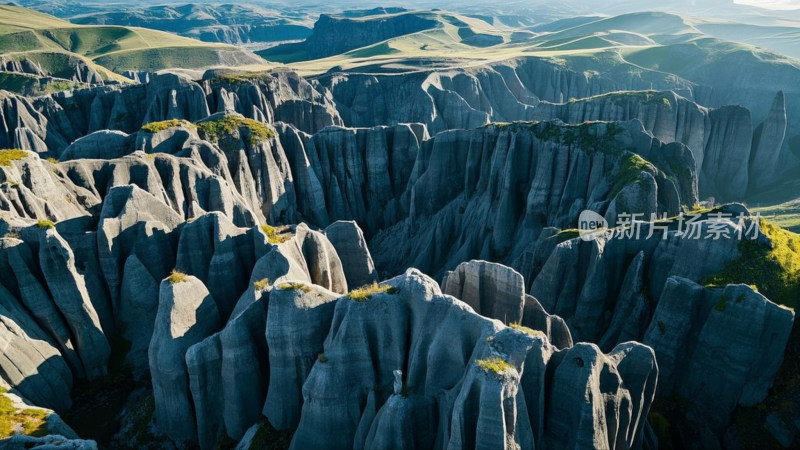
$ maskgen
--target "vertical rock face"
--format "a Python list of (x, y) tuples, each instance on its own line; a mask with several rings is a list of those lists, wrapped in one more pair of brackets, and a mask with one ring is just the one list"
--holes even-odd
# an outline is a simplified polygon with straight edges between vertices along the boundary
[[(446, 130), (478, 128), (492, 122), (501, 122), (560, 119), (565, 122), (640, 120), (648, 131), (664, 142), (682, 142), (693, 152), (698, 172), (708, 179), (700, 184), (701, 195), (739, 201), (747, 192), (763, 192), (769, 177), (789, 178), (786, 168), (795, 169), (799, 163), (789, 144), (795, 129), (787, 120), (783, 92), (779, 92), (763, 122), (758, 122), (767, 110), (761, 90), (756, 100), (748, 88), (742, 96), (709, 91), (686, 80), (655, 71), (622, 71), (612, 74), (580, 70), (543, 58), (522, 58), (463, 69), (415, 71), (403, 74), (336, 73), (320, 75), (309, 81), (291, 72), (275, 71), (247, 78), (219, 70), (209, 70), (199, 83), (171, 73), (153, 74), (136, 86), (106, 86), (40, 97), (32, 100), (6, 93), (2, 99), (0, 148), (19, 148), (59, 156), (77, 139), (97, 131), (118, 130), (132, 135), (145, 123), (172, 119), (201, 120), (214, 113), (237, 113), (262, 122), (285, 122), (306, 133), (319, 133), (332, 126), (373, 127), (411, 123), (423, 124), (432, 135)], [(88, 141), (71, 150), (101, 151), (111, 154), (119, 147), (99, 149)], [(713, 109), (693, 103), (714, 97)], [(736, 179), (736, 187), (726, 186), (726, 176)], [(727, 102), (749, 106), (755, 114), (741, 106), (723, 106)], [(268, 144), (274, 154), (280, 145)], [(315, 50), (326, 48), (328, 44), (314, 45)], [(613, 60), (619, 55), (603, 55)], [(373, 20), (361, 25), (373, 26)]]
[[(396, 289), (361, 302), (346, 298), (339, 299), (323, 351), (304, 384), (302, 415), (291, 447), (304, 448), (315, 445), (364, 448), (378, 443), (389, 448), (413, 444), (423, 446), (501, 448), (550, 446), (561, 448), (571, 441), (589, 443), (595, 448), (630, 447), (641, 435), (641, 421), (652, 399), (657, 369), (652, 351), (638, 344), (629, 344), (606, 357), (594, 346), (585, 345), (578, 350), (555, 351), (542, 335), (508, 329), (500, 323), (477, 315), (467, 304), (440, 293), (437, 284), (417, 271), (411, 271), (388, 282)], [(560, 411), (584, 411), (596, 418), (589, 424), (578, 414), (572, 423)], [(402, 391), (395, 393), (396, 370), (402, 370)], [(632, 352), (643, 360), (626, 367), (624, 363)], [(577, 365), (577, 352), (586, 359), (585, 364)], [(570, 361), (574, 369), (567, 370), (565, 361)], [(569, 433), (562, 433), (560, 426), (568, 427)], [(626, 385), (629, 377), (636, 387)], [(552, 379), (544, 376), (554, 370)]]
[(190, 347), (186, 353), (187, 368), (191, 382), (189, 387), (194, 404), (197, 421), (197, 435), (200, 448), (214, 449), (224, 434), (237, 440), (242, 438), (249, 427), (260, 419), (269, 378), (267, 344), (265, 339), (266, 309), (269, 302), (269, 291), (259, 291), (257, 299), (241, 313), (232, 318), (221, 331)]
[(446, 273), (441, 284), (443, 293), (460, 299), (471, 307), (479, 314), (486, 317), (497, 319), (507, 324), (522, 322), (525, 301), (524, 282), (522, 276), (514, 270), (500, 264), (483, 261), (470, 261), (459, 265), (454, 271)]
[(438, 23), (422, 14), (408, 13), (391, 16), (385, 20), (359, 20), (322, 14), (314, 25), (311, 35), (303, 42), (310, 59), (316, 59), (342, 53), (377, 42), (434, 27)]
[(376, 281), (378, 277), (362, 231), (354, 221), (338, 221), (325, 228), (325, 234), (335, 249), (341, 261), (347, 282), (347, 285), (353, 288), (366, 285)]
[[(644, 226), (638, 238), (607, 234), (592, 240), (570, 239), (558, 244), (546, 259), (531, 285), (530, 291), (547, 311), (564, 318), (576, 340), (598, 342), (606, 349), (629, 339), (639, 339), (646, 326), (643, 322), (649, 314), (650, 307), (641, 298), (645, 291), (652, 297), (659, 297), (669, 276), (678, 276), (699, 280), (718, 272), (728, 263), (739, 256), (737, 236), (748, 224), (737, 225), (727, 220), (714, 225), (708, 220), (701, 220), (693, 233), (706, 234), (711, 226), (720, 226), (728, 231), (718, 239), (693, 239), (674, 230), (652, 230), (655, 234), (648, 239), (649, 229)], [(703, 264), (693, 263), (700, 254), (704, 255)]]
[(24, 310), (20, 309), (9, 292), (4, 287), (0, 292), (0, 330), (0, 338), (4, 344), (4, 349), (0, 358), (0, 368), (3, 380), (9, 384), (24, 397), (37, 404), (60, 411), (66, 411), (71, 405), (70, 393), (73, 379), (69, 367), (47, 335)]
[[(701, 191), (709, 195), (730, 199), (743, 199), (750, 179), (748, 169), (750, 158), (752, 138), (752, 127), (749, 111), (741, 107), (733, 106), (728, 106), (713, 111), (709, 114), (712, 130), (704, 156), (703, 168), (698, 177)], [(718, 172), (727, 174), (726, 178), (714, 176)], [(729, 149), (740, 149), (740, 151), (733, 152)]]
[(173, 238), (172, 232), (181, 220), (180, 216), (156, 198), (134, 186), (121, 186), (110, 190), (103, 205), (97, 231), (98, 264), (102, 271), (115, 321), (122, 337), (132, 344), (126, 359), (138, 376), (148, 368), (147, 353), (158, 307), (159, 283), (174, 267)]
[[(569, 126), (552, 122), (526, 125), (491, 126), (477, 130), (460, 130), (443, 133), (428, 141), (421, 151), (406, 194), (401, 198), (408, 206), (408, 218), (381, 232), (370, 241), (379, 269), (390, 271), (410, 266), (438, 274), (465, 260), (476, 258), (511, 262), (526, 250), (546, 227), (575, 228), (582, 210), (595, 210), (614, 224), (618, 214), (629, 211), (677, 214), (682, 203), (693, 202), (697, 199), (693, 159), (689, 150), (680, 144), (665, 145), (643, 131), (641, 123), (597, 123)], [(653, 161), (652, 166), (642, 159)]]
[(341, 261), (334, 247), (323, 233), (309, 229), (304, 223), (295, 228), (295, 240), (301, 252), (311, 282), (330, 290), (342, 294), (347, 292), (348, 288)]
[(25, 152), (23, 157), (9, 162), (7, 166), (0, 167), (0, 178), (6, 185), (0, 192), (0, 208), (6, 211), (13, 212), (15, 216), (34, 219), (45, 219), (57, 221), (88, 215), (86, 209), (96, 206), (99, 202), (98, 198), (85, 190), (64, 179), (64, 175), (57, 166), (40, 158), (33, 153)]
[[(311, 217), (327, 218), (332, 221), (358, 219), (368, 233), (373, 233), (387, 224), (391, 224), (402, 218), (407, 210), (397, 199), (406, 189), (415, 164), (421, 142), (411, 125), (397, 125), (392, 127), (378, 127), (367, 129), (328, 128), (296, 144), (289, 158), (295, 173), (301, 173), (304, 178), (298, 188), (298, 196), (309, 209), (302, 209), (303, 213)], [(304, 171), (304, 166), (310, 166), (311, 172)], [(327, 221), (318, 225), (327, 225)], [(324, 198), (324, 204), (319, 203)], [(318, 210), (324, 208), (324, 212)]]
[(659, 382), (659, 395), (668, 396), (672, 393), (689, 402), (689, 416), (717, 432), (729, 423), (730, 415), (737, 404), (753, 406), (765, 398), (783, 358), (783, 353), (790, 335), (794, 318), (793, 311), (775, 304), (745, 285), (729, 285), (723, 288), (705, 288), (687, 279), (674, 277), (668, 279), (643, 342), (652, 347), (663, 370)]
[(155, 403), (155, 419), (160, 431), (177, 443), (185, 444), (197, 441), (197, 432), (194, 407), (189, 390), (190, 381), (186, 360), (186, 353), (189, 347), (201, 341), (220, 328), (220, 317), (213, 299), (201, 281), (193, 277), (188, 277), (184, 280), (177, 282), (166, 280), (162, 281), (154, 330), (148, 353)]
[(775, 182), (774, 176), (783, 171), (777, 166), (781, 160), (781, 151), (784, 145), (787, 131), (787, 115), (784, 92), (780, 90), (776, 95), (766, 119), (755, 130), (753, 138), (753, 149), (749, 163), (751, 177), (749, 181), (749, 190), (756, 192)]
[(541, 305), (536, 298), (526, 294), (525, 297), (523, 316), (521, 323), (522, 326), (541, 331), (548, 337), (548, 341), (554, 346), (559, 349), (569, 348), (573, 346), (573, 341), (569, 328), (563, 319), (559, 316), (548, 314)]
[[(223, 435), (224, 431), (224, 395), (220, 395), (223, 391), (223, 380), (221, 376), (222, 358), (222, 352), (219, 334), (215, 334), (194, 345), (187, 350), (185, 358), (189, 382), (188, 387), (193, 408), (193, 415), (188, 416), (187, 421), (196, 419), (197, 433), (197, 445), (202, 449), (213, 448)], [(182, 414), (180, 410), (167, 410), (168, 414)], [(163, 405), (164, 408), (174, 407), (174, 405)]]
[(79, 376), (85, 375), (83, 364), (76, 351), (72, 332), (56, 305), (38, 280), (43, 278), (30, 247), (23, 241), (16, 239), (3, 239), (3, 261), (7, 276), (4, 282), (4, 286), (8, 286), (12, 291), (18, 290), (19, 294), (20, 306), (26, 309), (58, 347), (62, 355), (72, 371)]
[(270, 306), (266, 324), (266, 340), (270, 349), (269, 362), (270, 371), (269, 388), (263, 413), (276, 428), (281, 429), (295, 428), (298, 424), (303, 403), (302, 387), (315, 362), (324, 360), (323, 343), (332, 322), (338, 296), (324, 289), (312, 286), (308, 292), (298, 289), (274, 289), (270, 296)]
[[(549, 410), (545, 422), (545, 438), (549, 448), (607, 448), (635, 446), (641, 442), (644, 422), (642, 413), (648, 411), (655, 392), (658, 370), (655, 362), (656, 358), (651, 349), (634, 343), (629, 343), (615, 349), (607, 356), (603, 355), (596, 346), (589, 344), (580, 344), (553, 357), (554, 370), (551, 381), (553, 392), (548, 401)], [(618, 415), (619, 410), (630, 411), (629, 415)], [(626, 389), (627, 383), (631, 383), (630, 390)], [(595, 380), (595, 384), (588, 380)]]
[(236, 227), (222, 213), (209, 213), (185, 225), (182, 230), (178, 244), (176, 263), (177, 270), (193, 275), (210, 287), (210, 292), (217, 305), (218, 310), (223, 320), (227, 320), (235, 306), (240, 292), (247, 288), (248, 280), (247, 274), (253, 269), (255, 255), (251, 230)]
[(42, 272), (46, 280), (48, 289), (56, 306), (62, 315), (74, 338), (76, 350), (82, 362), (85, 375), (89, 380), (106, 374), (110, 347), (101, 327), (99, 318), (90, 300), (83, 277), (77, 273), (73, 254), (67, 243), (52, 229), (41, 231), (39, 243), (39, 259)]

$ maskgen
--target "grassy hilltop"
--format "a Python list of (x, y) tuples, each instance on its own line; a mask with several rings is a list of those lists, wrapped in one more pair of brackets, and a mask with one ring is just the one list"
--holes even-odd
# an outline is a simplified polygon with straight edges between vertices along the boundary
[(0, 9), (0, 52), (5, 58), (29, 59), (47, 68), (53, 73), (65, 70), (64, 62), (70, 57), (78, 58), (97, 70), (107, 79), (120, 79), (113, 72), (119, 73), (128, 70), (158, 70), (166, 68), (197, 68), (234, 63), (257, 64), (263, 61), (250, 53), (233, 46), (202, 42), (164, 32), (137, 27), (76, 25), (52, 16), (21, 7), (2, 5)]

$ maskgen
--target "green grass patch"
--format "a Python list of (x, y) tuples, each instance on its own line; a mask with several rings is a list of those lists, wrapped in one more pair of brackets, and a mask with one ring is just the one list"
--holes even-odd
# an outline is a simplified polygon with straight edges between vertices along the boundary
[(173, 284), (177, 284), (186, 281), (188, 275), (177, 270), (173, 269), (170, 274), (167, 278), (168, 281)]
[(782, 204), (765, 207), (752, 208), (750, 212), (760, 214), (760, 216), (783, 228), (796, 233), (800, 233), (800, 199)]
[(730, 284), (745, 284), (757, 286), (760, 292), (772, 301), (791, 308), (796, 308), (800, 297), (800, 235), (787, 231), (764, 219), (760, 219), (760, 229), (772, 242), (772, 248), (760, 244), (756, 241), (742, 240), (739, 245), (741, 257), (727, 264), (722, 271), (703, 280), (701, 284), (723, 286)]
[(269, 278), (264, 278), (253, 283), (254, 289), (257, 291), (263, 291), (267, 289), (270, 283), (270, 282)]
[(541, 331), (532, 329), (533, 328), (526, 327), (517, 322), (512, 322), (508, 326), (513, 329), (522, 332), (534, 337), (546, 337), (545, 333)]
[(320, 353), (319, 353), (317, 358), (320, 363), (327, 363), (328, 361), (328, 359), (324, 353), (324, 352)]
[(311, 287), (301, 282), (286, 282), (276, 286), (281, 290), (297, 290), (301, 291), (305, 293), (311, 292)]
[(41, 229), (51, 229), (55, 227), (55, 223), (53, 221), (46, 219), (39, 219), (37, 222), (37, 227)]
[(141, 127), (142, 131), (150, 133), (157, 133), (166, 130), (170, 128), (178, 127), (182, 127), (195, 128), (195, 125), (190, 122), (182, 119), (170, 119), (172, 120), (167, 120), (149, 123)]
[(565, 229), (558, 232), (553, 236), (557, 239), (559, 243), (576, 238), (580, 236), (580, 230), (576, 229)]
[(47, 435), (49, 432), (47, 426), (46, 419), (48, 412), (43, 410), (34, 408), (26, 409), (19, 409), (15, 408), (11, 399), (4, 394), (8, 391), (0, 387), (0, 439), (7, 438), (16, 434), (22, 434), (39, 437)]
[(476, 360), (476, 364), (477, 364), (479, 368), (487, 372), (492, 372), (498, 374), (511, 370), (515, 370), (515, 368), (503, 359), (499, 357), (491, 357), (486, 359)]
[(245, 56), (248, 54), (233, 47), (222, 47), (209, 43), (196, 46), (195, 41), (188, 44), (181, 44), (169, 47), (163, 46), (159, 48), (148, 47), (119, 51), (107, 51), (111, 48), (100, 49), (103, 54), (95, 53), (91, 55), (95, 63), (117, 72), (122, 72), (126, 70), (155, 71), (167, 68), (205, 68), (218, 65), (224, 61), (223, 54), (229, 54), (233, 56)]
[(267, 80), (271, 78), (270, 73), (265, 71), (259, 72), (223, 72), (217, 71), (217, 74), (210, 79), (212, 84), (220, 83), (224, 83), (232, 85), (248, 84), (260, 80)]
[(610, 191), (608, 198), (612, 199), (617, 196), (622, 189), (629, 184), (636, 183), (640, 174), (644, 172), (652, 173), (654, 169), (652, 165), (640, 156), (636, 154), (631, 153), (621, 161), (619, 168), (613, 177), (614, 182)]
[(387, 285), (380, 285), (376, 282), (371, 283), (373, 284), (363, 286), (353, 290), (348, 295), (349, 299), (359, 302), (364, 302), (369, 300), (375, 295), (384, 293), (391, 294), (395, 294), (400, 291), (393, 286)]
[(283, 243), (287, 241), (294, 236), (288, 231), (290, 230), (288, 226), (279, 227), (275, 227), (264, 224), (266, 225), (261, 225), (261, 229), (266, 235), (269, 243), (274, 244), (278, 244)]
[(271, 138), (275, 137), (276, 133), (271, 127), (264, 123), (255, 120), (233, 115), (228, 115), (216, 120), (201, 122), (197, 124), (198, 129), (203, 133), (205, 137), (213, 142), (217, 142), (221, 136), (230, 135), (243, 129), (248, 130), (244, 137), (248, 145), (257, 145)]
[(18, 149), (0, 149), (0, 166), (10, 167), (13, 161), (20, 160), (28, 156), (28, 152), (24, 150)]

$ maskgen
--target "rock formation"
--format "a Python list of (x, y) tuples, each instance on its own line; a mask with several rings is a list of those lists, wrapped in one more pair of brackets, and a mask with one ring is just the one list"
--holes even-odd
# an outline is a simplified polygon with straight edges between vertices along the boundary
[[(694, 102), (703, 93), (682, 79), (646, 72), (639, 76), (589, 76), (549, 60), (525, 58), (458, 70), (426, 70), (393, 75), (335, 71), (309, 79), (283, 69), (245, 76), (226, 70), (208, 71), (200, 81), (174, 73), (136, 74), (145, 83), (96, 87), (32, 98), (0, 92), (0, 152), (0, 383), (30, 403), (62, 412), (70, 409), (72, 385), (106, 376), (114, 360), (142, 386), (129, 402), (152, 401), (152, 416), (135, 417), (142, 429), (178, 447), (210, 449), (230, 440), (246, 445), (268, 430), (294, 430), (291, 447), (421, 448), (642, 448), (653, 436), (646, 422), (654, 398), (683, 398), (681, 413), (713, 440), (725, 434), (736, 410), (764, 401), (781, 366), (795, 315), (737, 279), (715, 287), (708, 282), (752, 247), (762, 252), (786, 244), (759, 233), (743, 242), (739, 237), (757, 222), (742, 204), (700, 210), (693, 229), (700, 237), (716, 231), (719, 238), (688, 239), (677, 223), (704, 195), (736, 199), (767, 188), (771, 178), (791, 172), (789, 100), (779, 92), (763, 124), (742, 106), (703, 107)], [(380, 39), (410, 30), (391, 21), (318, 52), (341, 52), (359, 39)], [(642, 214), (622, 227), (586, 235), (575, 227), (587, 209), (614, 227), (632, 213)], [(11, 445), (93, 447), (70, 438), (13, 438)], [(122, 433), (116, 443), (136, 443)]]

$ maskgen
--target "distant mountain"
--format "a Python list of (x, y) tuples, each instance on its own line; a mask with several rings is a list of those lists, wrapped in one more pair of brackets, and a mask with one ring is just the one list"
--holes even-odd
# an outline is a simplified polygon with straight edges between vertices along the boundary
[(290, 17), (291, 13), (263, 8), (257, 6), (228, 4), (218, 5), (196, 4), (163, 5), (132, 9), (97, 12), (78, 15), (70, 18), (73, 23), (89, 25), (117, 25), (145, 27), (174, 33), (208, 42), (216, 42), (232, 44), (281, 41), (303, 39), (311, 33), (310, 24), (301, 15)]
[[(281, 62), (292, 62), (317, 59), (340, 54), (359, 49), (363, 50), (349, 55), (355, 57), (367, 57), (404, 52), (398, 47), (417, 48), (423, 51), (445, 45), (450, 45), (465, 49), (476, 47), (488, 47), (506, 42), (511, 33), (498, 30), (481, 18), (475, 18), (445, 11), (415, 11), (385, 12), (385, 10), (371, 10), (360, 13), (352, 12), (335, 15), (322, 14), (315, 24), (312, 34), (303, 42), (281, 45), (258, 53), (266, 59)], [(377, 47), (371, 45), (398, 38), (404, 41), (386, 42)]]
[(128, 70), (153, 71), (168, 68), (198, 68), (234, 64), (260, 64), (264, 61), (248, 51), (227, 45), (209, 44), (163, 32), (142, 28), (115, 26), (92, 26), (76, 25), (49, 15), (20, 7), (4, 5), (0, 7), (0, 64), (4, 71), (36, 77), (52, 77), (90, 84), (101, 84), (108, 81), (122, 81), (121, 73)]

